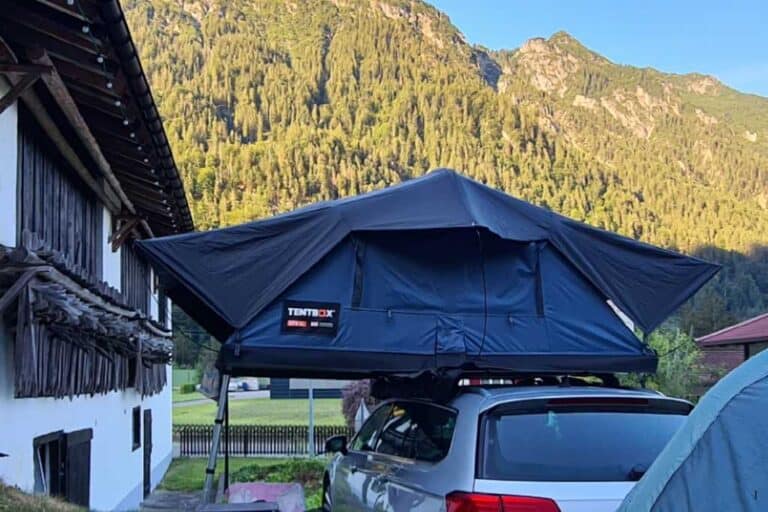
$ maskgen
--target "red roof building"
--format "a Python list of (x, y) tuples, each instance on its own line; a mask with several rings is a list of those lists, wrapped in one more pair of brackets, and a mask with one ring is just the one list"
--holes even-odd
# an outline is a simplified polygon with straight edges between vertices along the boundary
[(764, 349), (768, 348), (768, 312), (752, 318), (695, 339), (704, 352), (704, 365), (729, 371)]

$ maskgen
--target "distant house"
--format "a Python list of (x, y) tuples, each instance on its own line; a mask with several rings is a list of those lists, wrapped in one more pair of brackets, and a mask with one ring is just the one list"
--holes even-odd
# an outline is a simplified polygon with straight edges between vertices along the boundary
[(695, 339), (704, 353), (704, 364), (709, 367), (727, 371), (731, 370), (752, 356), (768, 348), (768, 313), (766, 313)]
[(0, 10), (0, 447), (0, 479), (25, 491), (61, 496), (70, 501), (97, 510), (135, 510), (166, 471), (172, 455), (170, 375), (170, 303), (155, 285), (151, 269), (134, 251), (133, 240), (193, 230), (190, 213), (166, 136), (120, 7), (116, 0), (7, 0)]

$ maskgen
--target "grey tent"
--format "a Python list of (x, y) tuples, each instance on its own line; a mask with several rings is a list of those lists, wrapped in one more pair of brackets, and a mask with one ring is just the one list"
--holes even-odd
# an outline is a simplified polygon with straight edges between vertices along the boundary
[(231, 375), (354, 378), (454, 369), (485, 371), (552, 372), (650, 372), (656, 369), (656, 357), (621, 320), (610, 304), (621, 310), (645, 333), (653, 330), (718, 271), (719, 266), (591, 227), (512, 197), (449, 170), (438, 170), (418, 179), (363, 195), (314, 205), (273, 218), (203, 233), (193, 233), (143, 241), (137, 246), (156, 271), (161, 283), (173, 301), (222, 342), (218, 368)]
[(714, 386), (701, 400), (688, 419), (627, 497), (618, 512), (694, 511), (699, 512), (768, 511), (768, 351), (763, 351), (734, 370)]

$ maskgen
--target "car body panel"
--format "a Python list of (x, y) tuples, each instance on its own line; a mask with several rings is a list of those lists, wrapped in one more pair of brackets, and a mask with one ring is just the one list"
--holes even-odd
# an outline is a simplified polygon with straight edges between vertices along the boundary
[(614, 512), (619, 506), (624, 498), (635, 484), (635, 482), (521, 482), (486, 480), (477, 479), (475, 483), (474, 492), (496, 494), (546, 497), (555, 500), (562, 512)]
[[(531, 386), (533, 387), (468, 388), (461, 391), (448, 405), (458, 411), (452, 442), (445, 458), (435, 463), (424, 462), (369, 452), (361, 454), (350, 451), (346, 456), (336, 455), (329, 466), (328, 475), (331, 483), (334, 511), (419, 512), (439, 512), (445, 510), (445, 496), (454, 491), (547, 497), (555, 500), (563, 512), (614, 512), (635, 482), (517, 482), (476, 479), (479, 420), (482, 414), (499, 405), (511, 402), (557, 398), (599, 398), (632, 397), (671, 400), (693, 406), (684, 401), (665, 397), (654, 391), (583, 386)], [(350, 472), (350, 465), (358, 466), (356, 472)], [(399, 400), (388, 400), (383, 404), (390, 404)]]

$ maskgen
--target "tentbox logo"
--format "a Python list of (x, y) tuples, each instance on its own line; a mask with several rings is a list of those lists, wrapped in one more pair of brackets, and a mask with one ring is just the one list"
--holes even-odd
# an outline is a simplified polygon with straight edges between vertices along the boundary
[(293, 333), (335, 336), (338, 330), (340, 303), (332, 303), (305, 301), (285, 301), (283, 310), (282, 327), (282, 333)]

